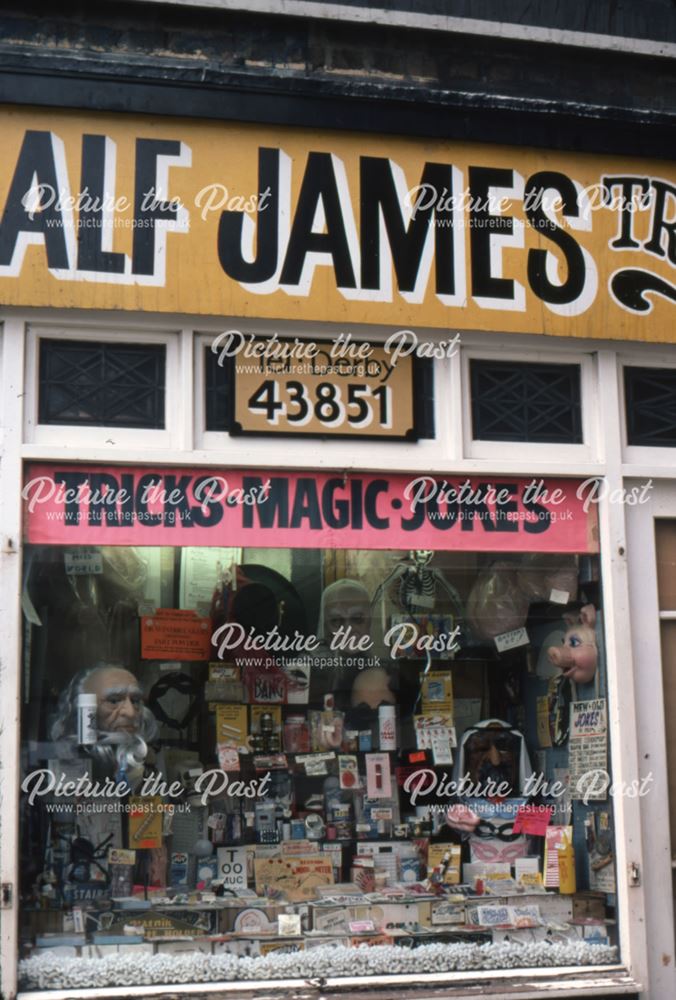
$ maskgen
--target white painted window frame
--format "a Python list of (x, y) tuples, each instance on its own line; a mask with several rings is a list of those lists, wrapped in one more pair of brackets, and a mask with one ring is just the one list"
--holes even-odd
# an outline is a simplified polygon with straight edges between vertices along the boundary
[[(515, 446), (516, 458), (469, 458), (462, 451), (462, 355), (436, 363), (437, 439), (414, 445), (347, 441), (308, 448), (309, 441), (274, 442), (263, 439), (255, 450), (247, 438), (205, 443), (194, 420), (201, 407), (202, 382), (196, 382), (196, 351), (202, 350), (193, 329), (209, 334), (223, 329), (223, 321), (180, 317), (72, 313), (8, 309), (0, 313), (0, 322), (4, 322), (0, 401), (3, 451), (0, 466), (0, 568), (0, 627), (4, 639), (0, 674), (0, 758), (3, 768), (3, 825), (0, 849), (1, 880), (18, 884), (18, 816), (9, 804), (18, 802), (21, 659), (21, 462), (78, 460), (109, 463), (299, 468), (333, 468), (436, 472), (568, 476), (606, 475), (610, 486), (619, 489), (632, 468), (623, 461), (618, 353), (623, 345), (601, 341), (561, 342), (546, 338), (503, 334), (463, 334), (463, 349), (467, 357), (487, 351), (500, 357), (561, 357), (565, 362), (584, 353), (594, 356), (593, 409), (588, 411), (589, 441), (598, 457), (585, 462), (578, 448), (577, 457), (566, 457), (552, 445), (547, 459), (538, 462), (520, 445)], [(141, 448), (136, 440), (127, 445), (108, 446), (79, 439), (76, 448), (54, 441), (25, 440), (24, 412), (35, 407), (36, 382), (26, 380), (26, 326), (55, 329), (107, 332), (113, 340), (122, 329), (146, 339), (153, 333), (175, 338), (179, 366), (173, 395), (167, 390), (167, 410), (177, 403), (176, 424), (170, 444)], [(606, 610), (605, 625), (610, 707), (609, 720), (612, 765), (615, 779), (630, 781), (638, 772), (638, 738), (635, 705), (636, 690), (626, 551), (626, 508), (604, 501), (600, 504), (601, 562)], [(639, 801), (623, 797), (615, 802), (618, 889), (621, 913), (619, 928), (622, 966), (595, 968), (596, 979), (589, 989), (580, 981), (579, 993), (617, 994), (635, 991), (637, 983), (647, 982), (649, 964), (645, 914), (649, 901), (645, 884), (629, 889), (627, 865), (636, 860), (646, 872), (655, 831), (642, 828)], [(16, 904), (3, 912), (0, 934), (5, 992), (11, 997), (15, 988), (18, 925)], [(532, 983), (541, 979), (549, 996), (568, 991), (562, 970), (526, 970), (530, 985), (517, 993), (523, 998), (543, 995)], [(525, 977), (523, 970), (472, 974), (468, 979), (484, 981), (487, 996), (498, 984)], [(436, 982), (452, 983), (460, 998), (467, 975), (434, 976)], [(183, 992), (223, 992), (222, 985), (182, 988)], [(138, 988), (138, 996), (165, 993), (168, 987)], [(644, 362), (656, 353), (647, 345), (634, 353)], [(644, 552), (638, 549), (631, 573), (640, 572)], [(672, 994), (650, 993), (650, 1000), (671, 1000)], [(676, 358), (676, 349), (660, 348), (660, 355)], [(252, 983), (231, 986), (233, 994), (252, 987)], [(666, 478), (670, 470), (655, 466), (648, 468)], [(73, 992), (41, 994), (54, 1000)], [(84, 990), (82, 997), (101, 996), (101, 991)], [(303, 334), (312, 339), (313, 329), (307, 324)], [(448, 332), (424, 331), (442, 339)], [(274, 323), (281, 336), (286, 324)], [(635, 476), (643, 475), (643, 467), (632, 469)], [(108, 990), (110, 997), (126, 991)], [(376, 330), (367, 328), (374, 343)], [(373, 985), (372, 979), (353, 985)]]
[[(330, 468), (342, 470), (365, 467), (367, 461), (374, 471), (391, 470), (394, 464), (401, 463), (402, 471), (426, 471), (439, 462), (439, 457), (454, 458), (454, 445), (443, 398), (435, 391), (435, 438), (422, 438), (416, 443), (341, 438), (333, 440), (307, 438), (234, 436), (222, 431), (207, 431), (205, 424), (205, 386), (204, 351), (221, 332), (233, 329), (248, 334), (270, 335), (275, 331), (280, 338), (288, 337), (317, 342), (330, 340), (348, 329), (335, 324), (320, 324), (241, 319), (216, 322), (201, 321), (195, 328), (194, 357), (195, 379), (195, 441), (198, 449), (211, 457), (215, 452), (224, 461), (255, 466), (269, 465), (271, 448), (274, 447), (275, 464), (289, 468)], [(349, 330), (355, 342), (365, 341), (380, 346), (397, 327), (379, 327), (350, 324)], [(428, 339), (442, 340), (450, 338), (447, 331), (424, 331)], [(435, 379), (441, 378), (437, 370)]]
[(661, 369), (670, 368), (676, 371), (676, 355), (666, 350), (662, 352), (654, 351), (646, 356), (635, 352), (622, 352), (618, 357), (618, 371), (619, 387), (622, 409), (622, 442), (623, 460), (629, 466), (657, 467), (657, 471), (668, 470), (673, 473), (676, 468), (676, 447), (661, 447), (632, 445), (628, 444), (627, 409), (625, 391), (624, 368), (629, 367), (654, 368)]
[[(655, 521), (662, 518), (676, 519), (676, 481), (661, 482), (656, 479), (645, 504), (627, 508), (627, 551), (641, 554), (629, 567), (629, 586), (634, 663), (642, 681), (636, 687), (637, 751), (642, 777), (652, 771), (654, 780), (649, 794), (642, 800), (641, 817), (645, 859), (642, 875), (648, 904), (645, 915), (647, 939), (650, 943), (647, 956), (647, 980), (650, 984), (650, 1000), (671, 1000), (676, 994), (676, 962), (674, 954), (674, 907), (671, 890), (672, 880), (672, 851), (676, 851), (676, 844), (670, 844), (669, 827), (666, 728), (674, 725), (674, 720), (665, 718), (663, 694), (663, 673), (660, 622), (670, 616), (669, 611), (660, 611), (658, 594)], [(646, 480), (626, 480), (630, 487)]]
[[(550, 459), (554, 453), (562, 462), (588, 463), (599, 458), (599, 449), (594, 430), (598, 422), (594, 389), (595, 359), (593, 354), (579, 350), (559, 351), (554, 344), (551, 350), (539, 345), (527, 350), (511, 348), (506, 334), (500, 349), (470, 347), (462, 351), (462, 402), (463, 408), (464, 452), (467, 457), (478, 459), (498, 459), (504, 455), (506, 448), (514, 447), (525, 458), (537, 463)], [(472, 426), (472, 403), (470, 365), (473, 360), (482, 361), (497, 361), (507, 363), (542, 363), (580, 366), (580, 392), (582, 443), (576, 444), (494, 441), (474, 438)]]
[[(149, 448), (166, 448), (177, 447), (179, 442), (179, 331), (159, 332), (122, 323), (113, 327), (103, 324), (82, 324), (75, 319), (63, 324), (29, 323), (26, 329), (26, 404), (24, 414), (24, 442), (37, 445), (63, 445), (64, 439), (72, 443), (75, 458), (80, 446), (99, 448), (104, 452), (126, 447), (138, 447), (139, 439)], [(166, 349), (164, 399), (164, 429), (155, 429), (119, 427), (114, 425), (104, 426), (82, 426), (74, 424), (40, 424), (38, 415), (39, 399), (39, 346), (41, 340), (57, 340), (99, 343), (164, 345)]]

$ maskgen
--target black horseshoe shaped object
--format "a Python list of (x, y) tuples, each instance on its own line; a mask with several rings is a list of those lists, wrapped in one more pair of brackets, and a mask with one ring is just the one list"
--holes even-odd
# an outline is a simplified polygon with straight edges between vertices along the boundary
[(644, 313), (651, 311), (653, 304), (650, 300), (646, 298), (646, 293), (652, 292), (676, 302), (676, 288), (664, 279), (650, 272), (633, 268), (628, 268), (615, 273), (611, 280), (611, 290), (617, 301), (631, 311)]

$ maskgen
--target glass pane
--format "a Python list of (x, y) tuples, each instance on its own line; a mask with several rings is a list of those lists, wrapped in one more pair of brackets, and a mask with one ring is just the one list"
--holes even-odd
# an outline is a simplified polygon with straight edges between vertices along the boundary
[(616, 961), (613, 809), (600, 775), (607, 774), (607, 711), (600, 580), (596, 555), (300, 549), (77, 547), (31, 545), (26, 547), (24, 689), (22, 742), (21, 979), (25, 989), (369, 974), (445, 972), (513, 964), (589, 965)]
[(676, 611), (676, 520), (670, 519), (657, 519), (655, 523), (656, 538), (657, 578), (660, 610), (671, 611)]
[(625, 367), (625, 383), (627, 438), (630, 445), (669, 447), (676, 447), (676, 369), (668, 369)]
[(165, 366), (165, 347), (161, 345), (137, 345), (42, 339), (40, 346), (39, 423), (46, 424), (156, 428), (164, 428)]
[(472, 360), (470, 364), (473, 434), (475, 440), (569, 443), (582, 443), (580, 380), (579, 365), (543, 364)]

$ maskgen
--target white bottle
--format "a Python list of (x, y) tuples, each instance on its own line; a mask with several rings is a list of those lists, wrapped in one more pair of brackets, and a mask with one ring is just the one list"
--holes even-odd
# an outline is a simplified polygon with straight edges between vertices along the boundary
[(97, 698), (96, 694), (79, 694), (77, 701), (77, 734), (78, 744), (83, 745), (90, 745), (97, 742)]
[(396, 711), (395, 706), (385, 705), (381, 705), (378, 710), (379, 714), (379, 746), (381, 751), (392, 751), (396, 749)]

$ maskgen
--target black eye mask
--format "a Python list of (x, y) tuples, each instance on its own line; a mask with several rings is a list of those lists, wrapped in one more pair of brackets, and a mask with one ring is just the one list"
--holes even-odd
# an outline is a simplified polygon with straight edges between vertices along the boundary
[[(148, 704), (157, 720), (171, 728), (180, 731), (186, 728), (198, 713), (200, 708), (200, 700), (199, 696), (201, 687), (197, 680), (184, 673), (174, 672), (160, 678), (155, 684), (149, 693)], [(163, 709), (158, 700), (171, 689), (191, 696), (191, 702), (187, 711), (182, 720), (171, 719)]]
[(495, 838), (505, 842), (511, 842), (519, 838), (522, 834), (514, 833), (513, 826), (513, 822), (505, 822), (498, 824), (488, 820), (482, 819), (474, 830), (472, 835), (482, 838)]

